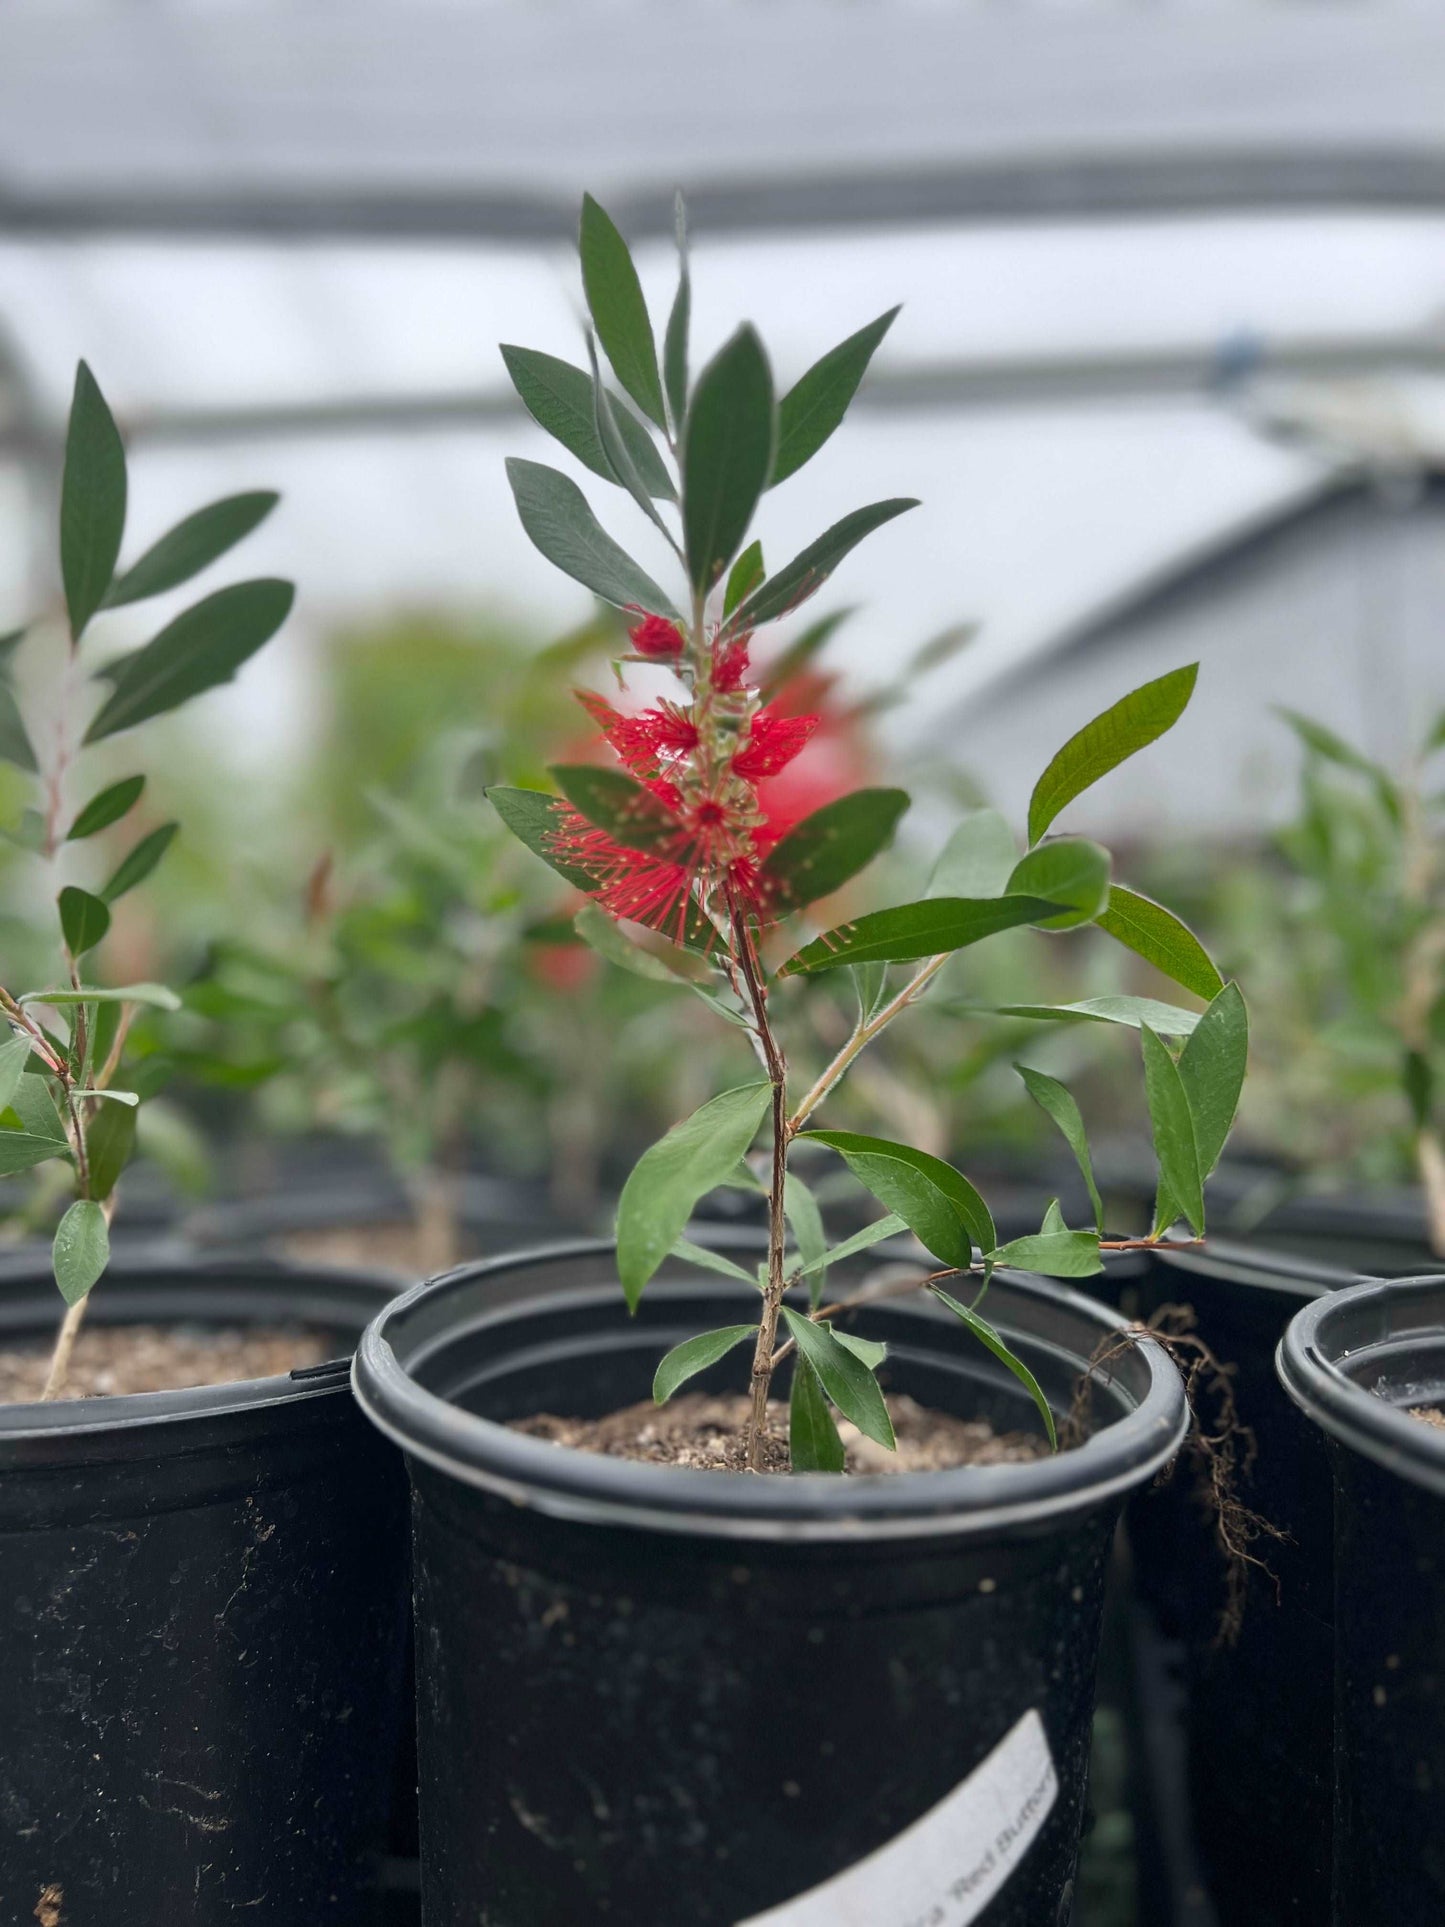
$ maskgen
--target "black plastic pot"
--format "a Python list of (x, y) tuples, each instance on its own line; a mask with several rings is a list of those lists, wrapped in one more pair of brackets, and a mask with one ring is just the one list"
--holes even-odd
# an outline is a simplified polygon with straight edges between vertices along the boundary
[[(354, 1410), (344, 1362), (287, 1376), (190, 1390), (0, 1408), (0, 1920), (29, 1923), (48, 1887), (65, 1927), (157, 1927), (161, 1921), (291, 1927), (303, 1919), (352, 1927), (378, 1919), (377, 1875), (399, 1715), (406, 1572), (405, 1481), (398, 1456)], [(128, 1253), (115, 1259), (88, 1313), (97, 1322), (300, 1324), (325, 1331), (343, 1355), (392, 1290), (382, 1277)], [(13, 1262), (0, 1267), (0, 1343), (50, 1333), (58, 1304), (48, 1271)]]
[(1188, 1304), (1197, 1313), (1199, 1333), (1230, 1372), (1240, 1420), (1254, 1433), (1257, 1450), (1240, 1486), (1243, 1501), (1290, 1537), (1256, 1546), (1275, 1577), (1251, 1567), (1246, 1576), (1242, 1621), (1234, 1643), (1220, 1643), (1220, 1615), (1225, 1597), (1225, 1564), (1196, 1483), (1182, 1476), (1143, 1497), (1129, 1519), (1139, 1590), (1167, 1637), (1182, 1640), (1187, 1661), (1186, 1742), (1192, 1817), (1199, 1858), (1225, 1927), (1315, 1927), (1326, 1915), (1329, 1885), (1332, 1605), (1331, 1478), (1320, 1438), (1281, 1393), (1272, 1361), (1282, 1332), (1297, 1310), (1355, 1281), (1354, 1275), (1291, 1257), (1212, 1239), (1205, 1250), (1161, 1251), (1152, 1267), (1151, 1304)]
[[(1097, 1398), (1097, 1431), (1079, 1450), (1026, 1465), (883, 1478), (741, 1477), (632, 1463), (557, 1447), (508, 1430), (506, 1420), (544, 1409), (593, 1416), (646, 1397), (658, 1357), (682, 1337), (755, 1314), (753, 1294), (672, 1260), (628, 1319), (609, 1247), (590, 1243), (462, 1269), (404, 1296), (365, 1335), (353, 1374), (362, 1408), (408, 1452), (414, 1496), (424, 1921), (431, 1927), (485, 1920), (493, 1927), (616, 1920), (630, 1927), (734, 1927), (841, 1876), (854, 1912), (831, 1890), (777, 1916), (797, 1926), (877, 1918), (879, 1880), (901, 1921), (950, 1905), (949, 1921), (1048, 1927), (1069, 1921), (1088, 1750), (1103, 1578), (1111, 1530), (1124, 1496), (1173, 1456), (1187, 1421), (1179, 1380), (1156, 1347), (1130, 1348)], [(1017, 1383), (932, 1300), (870, 1306), (852, 1328), (891, 1344), (884, 1382), (932, 1406), (1020, 1428), (1036, 1421)], [(1061, 1410), (1112, 1316), (1060, 1287), (998, 1278), (989, 1307)], [(875, 1253), (829, 1279), (840, 1294), (881, 1262)], [(698, 1381), (705, 1390), (740, 1384), (731, 1359)]]
[(1417, 1275), (1442, 1268), (1442, 1258), (1432, 1250), (1423, 1198), (1418, 1190), (1392, 1189), (1354, 1193), (1317, 1193), (1304, 1190), (1300, 1173), (1262, 1165), (1225, 1163), (1210, 1181), (1208, 1196), (1212, 1224), (1255, 1249), (1286, 1252), (1301, 1260), (1358, 1275), (1387, 1276)]
[(1359, 1285), (1298, 1313), (1279, 1346), (1278, 1372), (1285, 1390), (1327, 1440), (1335, 1477), (1334, 1856), (1333, 1902), (1335, 1927), (1402, 1927), (1445, 1919), (1445, 1433), (1408, 1416), (1407, 1406), (1445, 1407), (1445, 1278)]

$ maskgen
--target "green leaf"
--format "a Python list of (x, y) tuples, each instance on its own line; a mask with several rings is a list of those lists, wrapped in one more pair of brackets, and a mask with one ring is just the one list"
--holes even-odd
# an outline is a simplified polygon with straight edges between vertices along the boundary
[(101, 607), (118, 607), (161, 594), (193, 578), (250, 534), (272, 511), (281, 498), (275, 491), (256, 491), (223, 498), (189, 515), (162, 537), (109, 588)]
[(102, 1202), (109, 1197), (136, 1146), (137, 1116), (135, 1108), (117, 1104), (106, 1104), (92, 1117), (86, 1129), (86, 1144), (92, 1196)]
[(955, 829), (937, 859), (927, 885), (926, 895), (975, 899), (996, 897), (1005, 893), (1018, 856), (1014, 835), (1004, 816), (991, 809), (979, 809), (968, 815)]
[(654, 339), (640, 283), (628, 247), (611, 219), (590, 195), (584, 195), (580, 228), (580, 250), (584, 290), (597, 335), (622, 386), (655, 425), (666, 427), (666, 417)]
[(634, 1311), (646, 1285), (685, 1228), (697, 1201), (730, 1177), (752, 1142), (771, 1101), (771, 1085), (761, 1082), (732, 1089), (709, 1101), (642, 1155), (623, 1187), (617, 1215), (618, 1271), (628, 1305)]
[(996, 1231), (986, 1203), (970, 1182), (944, 1160), (895, 1142), (849, 1132), (813, 1131), (799, 1133), (800, 1139), (822, 1143), (839, 1152), (858, 1180), (893, 1213), (901, 1217), (928, 1250), (950, 1267), (967, 1270), (973, 1260), (973, 1245), (986, 1254), (996, 1243)]
[(648, 483), (633, 456), (622, 423), (628, 412), (622, 404), (614, 401), (603, 381), (597, 355), (595, 339), (589, 331), (587, 336), (596, 435), (614, 475), (665, 539), (671, 540), (667, 526), (654, 504)]
[(62, 932), (67, 949), (72, 957), (78, 958), (101, 941), (110, 925), (110, 912), (103, 900), (76, 886), (67, 886), (59, 892), (58, 905)]
[(658, 1364), (653, 1383), (653, 1399), (659, 1405), (664, 1404), (683, 1383), (714, 1364), (747, 1339), (756, 1338), (758, 1326), (752, 1324), (728, 1327), (694, 1337), (670, 1349)]
[(789, 1412), (790, 1461), (792, 1472), (842, 1473), (846, 1464), (846, 1454), (820, 1380), (806, 1358), (799, 1354), (796, 1359), (791, 1388)]
[(617, 608), (656, 613), (676, 622), (681, 619), (667, 596), (600, 526), (580, 489), (566, 475), (545, 465), (510, 457), (505, 466), (523, 528), (540, 553), (565, 573)]
[(840, 1343), (828, 1326), (816, 1323), (785, 1305), (781, 1311), (801, 1355), (817, 1374), (824, 1391), (839, 1411), (865, 1435), (890, 1450), (897, 1445), (885, 1403), (872, 1372), (854, 1353)]
[(861, 789), (841, 797), (807, 816), (776, 844), (761, 866), (760, 880), (766, 907), (783, 915), (838, 890), (891, 843), (897, 824), (911, 803), (908, 794), (898, 789)]
[(828, 352), (806, 372), (779, 405), (777, 450), (772, 468), (770, 486), (783, 481), (808, 461), (839, 427), (874, 354), (900, 309), (896, 306)]
[(681, 453), (684, 542), (690, 578), (696, 591), (706, 592), (738, 552), (767, 481), (774, 445), (774, 412), (771, 373), (761, 341), (753, 327), (744, 324), (703, 369), (695, 385), (687, 414)]
[(113, 903), (148, 877), (159, 864), (179, 830), (178, 822), (169, 821), (143, 837), (124, 858), (102, 888), (100, 894), (107, 903)]
[(740, 555), (730, 571), (724, 594), (724, 616), (728, 617), (749, 594), (764, 581), (765, 573), (761, 541), (754, 541)]
[(0, 1129), (0, 1177), (11, 1176), (54, 1158), (68, 1155), (68, 1145), (62, 1140), (22, 1131)]
[(1146, 1024), (1140, 1028), (1147, 1099), (1160, 1175), (1160, 1195), (1176, 1202), (1198, 1237), (1203, 1234), (1204, 1212), (1200, 1158), (1187, 1094), (1178, 1068), (1161, 1039)]
[(492, 785), (484, 793), (513, 835), (576, 889), (588, 892), (596, 887), (596, 878), (585, 867), (558, 857), (552, 847), (557, 832), (559, 812), (565, 807), (560, 798), (546, 792)]
[(72, 841), (85, 839), (108, 827), (125, 815), (139, 799), (146, 782), (144, 775), (134, 775), (113, 783), (94, 796), (78, 813), (67, 833), (67, 840)]
[[(688, 985), (692, 992), (722, 1019), (737, 1028), (751, 1029), (751, 1021), (743, 1010), (732, 1006), (700, 984), (693, 982)], [(675, 982), (684, 980), (673, 978)]]
[(993, 1007), (991, 1014), (1043, 1021), (1095, 1021), (1139, 1029), (1140, 1023), (1147, 1023), (1159, 1034), (1169, 1036), (1187, 1036), (1197, 1025), (1200, 1015), (1150, 998), (1125, 996), (1113, 996), (1082, 1000), (1067, 1004), (1020, 1004)]
[(828, 1241), (820, 1210), (811, 1190), (795, 1172), (788, 1170), (785, 1176), (784, 1209), (804, 1270), (798, 1275), (807, 1275), (811, 1281), (811, 1302), (816, 1308), (826, 1278)]
[(1037, 781), (1030, 802), (1028, 831), (1030, 844), (1037, 843), (1061, 811), (1084, 790), (1167, 731), (1179, 717), (1191, 697), (1198, 674), (1198, 663), (1179, 668), (1134, 690), (1090, 722), (1063, 746)]
[(1041, 1235), (1067, 1233), (1069, 1228), (1063, 1216), (1060, 1202), (1057, 1198), (1051, 1200), (1044, 1213), (1041, 1225)]
[(1060, 838), (1035, 846), (1017, 863), (1008, 881), (1005, 894), (1031, 895), (1069, 906), (1067, 913), (1040, 920), (1040, 929), (1066, 929), (1091, 921), (1105, 909), (1109, 898), (1110, 857), (1100, 846), (1082, 839)]
[[(747, 1284), (754, 1289), (759, 1288), (756, 1273), (751, 1272), (722, 1253), (680, 1237), (676, 1240), (669, 1255), (682, 1258), (694, 1265)], [(748, 1329), (756, 1330), (755, 1326)]]
[(1328, 728), (1292, 709), (1276, 706), (1276, 713), (1292, 728), (1308, 750), (1318, 756), (1365, 778), (1373, 788), (1382, 806), (1394, 821), (1400, 821), (1402, 805), (1399, 789), (1386, 771)]
[(110, 664), (101, 672), (112, 684), (110, 695), (90, 724), (84, 741), (93, 743), (173, 709), (201, 693), (232, 680), (240, 668), (279, 630), (294, 602), (294, 584), (263, 577), (219, 589), (178, 615), (147, 644)]
[(1102, 1233), (1104, 1226), (1103, 1208), (1094, 1176), (1084, 1123), (1076, 1100), (1064, 1085), (1049, 1075), (1017, 1062), (1015, 1067), (1031, 1097), (1056, 1125), (1070, 1146), (1085, 1182), (1094, 1214), (1094, 1227)]
[(1222, 977), (1195, 935), (1167, 909), (1149, 899), (1115, 884), (1110, 890), (1107, 909), (1095, 919), (1098, 926), (1180, 985), (1208, 1001), (1224, 986)]
[(1018, 1238), (996, 1249), (989, 1257), (993, 1265), (1042, 1275), (1061, 1277), (1080, 1277), (1094, 1275), (1103, 1269), (1097, 1232), (1064, 1230), (1043, 1232)]
[(914, 498), (896, 498), (870, 505), (843, 517), (737, 607), (728, 626), (735, 635), (788, 615), (819, 589), (846, 556), (870, 533), (919, 504)]
[(25, 993), (16, 1000), (23, 1005), (39, 1004), (60, 1007), (92, 1003), (131, 1002), (167, 1011), (178, 1011), (181, 1007), (181, 1001), (172, 990), (155, 983), (142, 981), (117, 987), (87, 986), (73, 987), (63, 986)]
[[(513, 345), (502, 345), (501, 353), (516, 391), (533, 419), (594, 473), (613, 484), (620, 479), (603, 446), (597, 429), (594, 381), (585, 370), (557, 357)], [(651, 496), (675, 501), (676, 491), (650, 434), (624, 406), (613, 409), (618, 430), (631, 460)]]
[(67, 1305), (73, 1306), (83, 1300), (105, 1271), (109, 1258), (109, 1238), (105, 1214), (100, 1204), (89, 1200), (76, 1200), (65, 1212), (56, 1230), (52, 1248), (52, 1266), (56, 1282)]
[(682, 987), (685, 981), (657, 956), (635, 943), (623, 932), (618, 923), (595, 903), (588, 903), (573, 918), (573, 927), (584, 942), (610, 962), (640, 977), (674, 987)]
[(20, 1122), (21, 1129), (36, 1137), (59, 1142), (63, 1148), (68, 1148), (66, 1129), (48, 1079), (45, 1075), (27, 1073), (21, 1077), (11, 1100), (11, 1105)]
[(664, 383), (671, 417), (679, 433), (686, 416), (688, 395), (688, 360), (690, 317), (690, 282), (684, 205), (679, 194), (676, 206), (676, 234), (679, 258), (679, 281), (666, 328), (664, 342)]
[(1231, 981), (1216, 996), (1191, 1033), (1177, 1064), (1193, 1123), (1201, 1177), (1207, 1177), (1217, 1165), (1234, 1120), (1246, 1072), (1249, 1040), (1248, 1014), (1238, 986)]
[(1027, 1389), (1043, 1421), (1051, 1448), (1057, 1450), (1057, 1434), (1053, 1414), (1041, 1387), (1027, 1365), (1013, 1353), (996, 1330), (974, 1311), (964, 1305), (940, 1287), (933, 1286), (933, 1294), (968, 1327), (986, 1347)]
[(72, 640), (78, 640), (109, 589), (121, 546), (126, 514), (127, 480), (124, 449), (115, 422), (86, 362), (78, 366), (68, 426), (60, 506), (60, 560)]
[(838, 1343), (850, 1351), (872, 1371), (876, 1372), (889, 1354), (886, 1343), (866, 1339), (848, 1332), (834, 1329), (833, 1334)]
[(683, 829), (675, 815), (656, 795), (618, 768), (586, 764), (575, 765), (559, 764), (549, 770), (571, 805), (590, 822), (606, 831), (614, 840), (628, 848), (645, 852), (672, 852)]
[(930, 899), (873, 913), (836, 927), (806, 946), (783, 965), (779, 974), (806, 974), (867, 961), (906, 962), (953, 952), (1008, 929), (1035, 922), (1057, 910), (1056, 904), (1029, 896), (992, 899)]
[(77, 1099), (89, 1099), (115, 1103), (127, 1108), (135, 1109), (140, 1103), (139, 1094), (133, 1091), (113, 1088), (75, 1087), (72, 1092), (72, 1096)]
[(820, 1268), (827, 1268), (904, 1231), (907, 1227), (904, 1219), (896, 1214), (890, 1213), (832, 1247), (819, 1258), (807, 1264), (792, 1274), (794, 1279), (810, 1278)]
[(24, 1035), (13, 1035), (0, 1042), (0, 1114), (8, 1109), (12, 1103), (31, 1054), (31, 1039)]
[(29, 773), (36, 773), (38, 769), (37, 759), (13, 690), (8, 681), (0, 678), (0, 758)]

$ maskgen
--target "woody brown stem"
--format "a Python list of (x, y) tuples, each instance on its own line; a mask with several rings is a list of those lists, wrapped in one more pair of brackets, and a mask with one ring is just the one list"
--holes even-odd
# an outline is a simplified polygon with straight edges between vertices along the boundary
[(767, 1010), (767, 993), (750, 926), (744, 910), (734, 901), (731, 906), (733, 949), (745, 984), (772, 1091), (772, 1120), (773, 1136), (769, 1191), (769, 1232), (768, 1273), (753, 1360), (751, 1379), (751, 1406), (746, 1433), (747, 1462), (751, 1469), (760, 1470), (762, 1443), (773, 1368), (777, 1325), (785, 1286), (785, 1191), (787, 1151), (790, 1134), (787, 1115), (786, 1063), (771, 1027)]

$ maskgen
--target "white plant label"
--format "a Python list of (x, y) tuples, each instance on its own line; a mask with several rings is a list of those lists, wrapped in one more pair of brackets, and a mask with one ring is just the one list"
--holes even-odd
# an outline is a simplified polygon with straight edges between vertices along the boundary
[(1028, 1711), (963, 1783), (889, 1843), (827, 1882), (776, 1908), (738, 1923), (738, 1927), (966, 1927), (977, 1919), (1023, 1859), (1054, 1804), (1059, 1787), (1045, 1730), (1037, 1710)]

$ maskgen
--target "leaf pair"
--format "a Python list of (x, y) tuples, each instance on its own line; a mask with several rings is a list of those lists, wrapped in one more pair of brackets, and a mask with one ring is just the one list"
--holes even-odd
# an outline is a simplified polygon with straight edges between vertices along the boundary
[(1218, 1162), (1234, 1118), (1246, 1070), (1248, 1051), (1248, 1017), (1238, 986), (1230, 982), (1218, 993), (1187, 1039), (1176, 1061), (1159, 1034), (1145, 1023), (1140, 1028), (1147, 1097), (1160, 1176), (1153, 1231), (1159, 1236), (1182, 1214), (1198, 1237), (1205, 1233), (1204, 1182)]

